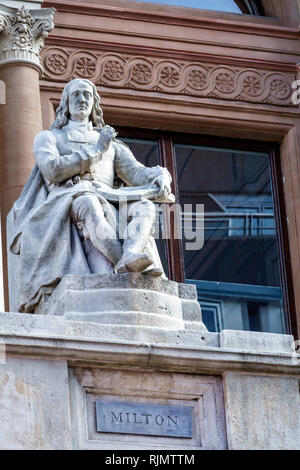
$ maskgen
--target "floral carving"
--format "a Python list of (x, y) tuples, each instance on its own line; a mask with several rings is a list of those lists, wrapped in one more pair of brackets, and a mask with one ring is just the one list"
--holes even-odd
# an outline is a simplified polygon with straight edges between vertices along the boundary
[(11, 19), (11, 25), (14, 27), (12, 36), (14, 44), (21, 48), (25, 48), (32, 45), (32, 39), (31, 30), (35, 22), (28, 10), (23, 6), (22, 6)]
[(111, 61), (106, 62), (104, 68), (104, 75), (108, 78), (115, 81), (121, 79), (123, 75), (124, 71), (124, 68), (121, 62), (113, 60), (109, 60)]
[(133, 79), (138, 83), (145, 83), (151, 80), (152, 76), (152, 72), (151, 68), (147, 65), (142, 63), (138, 63), (133, 67), (132, 72)]
[(76, 63), (76, 70), (79, 75), (83, 77), (87, 77), (89, 78), (93, 76), (96, 70), (96, 61), (93, 59), (86, 57), (79, 57)]
[(287, 82), (281, 79), (276, 79), (272, 81), (270, 86), (271, 94), (277, 98), (282, 99), (287, 98), (291, 92), (291, 89)]
[(211, 98), (215, 100), (230, 100), (290, 107), (294, 106), (291, 100), (291, 84), (296, 78), (294, 73), (249, 68), (245, 67), (227, 67), (223, 65), (184, 61), (180, 61), (173, 66), (169, 59), (118, 54), (111, 52), (100, 52), (54, 47), (50, 47), (43, 52), (46, 74), (50, 79), (54, 80), (53, 74), (59, 75), (60, 80), (68, 81), (79, 76), (88, 78), (92, 77), (94, 83), (106, 87), (117, 87), (124, 90), (137, 90), (149, 93), (161, 93), (165, 90), (176, 95), (187, 95), (199, 98)]
[(226, 93), (227, 92), (232, 92), (234, 89), (234, 80), (232, 76), (229, 73), (223, 72), (219, 74), (216, 79), (216, 85), (218, 89)]
[(29, 46), (30, 46), (30, 37), (29, 37), (25, 34), (16, 35), (18, 34), (14, 35), (13, 41), (15, 45), (21, 48), (25, 48)]
[(161, 71), (161, 82), (165, 85), (172, 86), (176, 85), (179, 81), (179, 75), (178, 71), (174, 68), (170, 66), (166, 66), (168, 67), (164, 67)]
[(197, 70), (195, 69), (190, 72), (188, 76), (188, 82), (191, 87), (197, 90), (197, 89), (201, 89), (205, 87), (207, 84), (207, 74), (199, 70)]
[(45, 64), (48, 69), (53, 73), (58, 75), (62, 74), (66, 71), (67, 67), (67, 61), (62, 54), (55, 53), (46, 57)]
[(255, 96), (259, 95), (262, 91), (262, 84), (260, 80), (256, 77), (252, 75), (250, 75), (244, 79), (243, 84), (243, 89), (245, 93), (251, 96)]

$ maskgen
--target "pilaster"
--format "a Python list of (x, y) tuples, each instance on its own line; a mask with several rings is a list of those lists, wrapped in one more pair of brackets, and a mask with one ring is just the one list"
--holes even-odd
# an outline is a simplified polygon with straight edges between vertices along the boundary
[(1, 100), (0, 111), (0, 127), (1, 149), (0, 155), (1, 167), (1, 188), (0, 192), (4, 285), (4, 291), (6, 299), (6, 308), (8, 311), (6, 243), (6, 216), (14, 202), (21, 192), (24, 185), (34, 164), (33, 153), (32, 154), (34, 138), (42, 128), (40, 93), (39, 81), (42, 70), (40, 62), (40, 54), (43, 47), (45, 38), (54, 26), (53, 19), (55, 9), (30, 9), (26, 8), (26, 2), (21, 2), (21, 6), (17, 8), (12, 8), (4, 4), (0, 4), (0, 81), (4, 86), (6, 98)]

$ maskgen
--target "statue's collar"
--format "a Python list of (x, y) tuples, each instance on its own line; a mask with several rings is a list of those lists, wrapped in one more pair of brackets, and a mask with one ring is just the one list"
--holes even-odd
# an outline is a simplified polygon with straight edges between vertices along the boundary
[(70, 120), (69, 120), (67, 125), (62, 128), (67, 132), (68, 139), (69, 141), (74, 142), (87, 143), (88, 141), (88, 136), (89, 132), (93, 131), (93, 125), (91, 121), (87, 123), (82, 123)]

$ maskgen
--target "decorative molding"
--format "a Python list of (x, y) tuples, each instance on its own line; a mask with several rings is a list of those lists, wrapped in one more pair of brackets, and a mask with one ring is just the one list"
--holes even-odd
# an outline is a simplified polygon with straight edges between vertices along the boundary
[(206, 97), (221, 100), (226, 100), (268, 104), (289, 107), (294, 106), (291, 100), (292, 92), (292, 83), (296, 78), (296, 73), (265, 70), (243, 67), (228, 66), (223, 64), (212, 64), (196, 61), (178, 61), (162, 58), (131, 55), (106, 52), (98, 52), (57, 47), (48, 47), (43, 50), (42, 61), (45, 71), (45, 78), (50, 81), (65, 82), (77, 77), (89, 79), (99, 86), (117, 89), (130, 89), (143, 92), (183, 95), (187, 95), (195, 97)]
[[(211, 374), (212, 370), (219, 375), (227, 371), (259, 374), (263, 371), (274, 375), (283, 374), (300, 378), (299, 356), (294, 352), (276, 351), (273, 346), (272, 351), (267, 352), (251, 349), (246, 352), (236, 348), (216, 347), (214, 342), (207, 344), (204, 339), (201, 347), (163, 344), (151, 344), (143, 342), (138, 343), (121, 339), (117, 341), (107, 340), (107, 331), (101, 338), (91, 337), (69, 336), (65, 333), (56, 333), (61, 324), (65, 328), (64, 323), (60, 323), (56, 328), (55, 333), (51, 333), (50, 326), (54, 329), (57, 324), (55, 316), (52, 322), (42, 329), (43, 334), (37, 329), (29, 333), (24, 333), (25, 327), (31, 330), (32, 326), (28, 327), (29, 315), (23, 315), (23, 329), (18, 325), (17, 318), (14, 323), (14, 331), (0, 331), (0, 339), (5, 345), (6, 355), (23, 356), (44, 357), (48, 360), (66, 360), (71, 365), (79, 366), (83, 364), (92, 363), (112, 369), (115, 365), (118, 369), (132, 367), (146, 369), (188, 373)], [(4, 324), (10, 326), (11, 319), (4, 317), (21, 314), (0, 313)], [(220, 338), (223, 344), (226, 339), (226, 332), (215, 336), (216, 340)], [(34, 320), (41, 315), (34, 315)], [(209, 335), (205, 335), (209, 340)], [(72, 331), (71, 327), (68, 331)]]
[(179, 49), (178, 44), (172, 49), (169, 45), (167, 49), (150, 46), (145, 44), (141, 45), (139, 41), (136, 45), (125, 42), (106, 42), (100, 41), (95, 38), (91, 39), (79, 37), (61, 36), (51, 33), (45, 41), (46, 47), (60, 48), (73, 50), (77, 50), (109, 52), (116, 51), (120, 54), (135, 56), (160, 57), (165, 57), (177, 61), (201, 62), (212, 64), (221, 64), (236, 67), (240, 67), (276, 71), (290, 72), (294, 73), (296, 69), (296, 62), (288, 62), (265, 59), (250, 58), (247, 53), (242, 57), (220, 54), (208, 53), (192, 50), (187, 50)]
[(44, 0), (44, 7), (55, 7), (58, 12), (90, 16), (117, 18), (124, 20), (130, 20), (189, 27), (231, 32), (279, 38), (292, 39), (299, 39), (300, 34), (299, 28), (283, 26), (281, 21), (276, 18), (260, 17), (254, 17), (247, 15), (238, 15), (238, 19), (232, 13), (223, 13), (224, 18), (218, 18), (208, 17), (204, 10), (199, 10), (199, 16), (195, 14), (189, 13), (189, 9), (185, 7), (186, 15), (176, 13), (176, 9), (168, 9), (168, 12), (162, 10), (158, 11), (143, 8), (137, 9), (125, 4), (121, 6), (111, 5), (98, 5), (87, 2), (78, 3), (70, 0)]
[(55, 10), (53, 8), (49, 9), (28, 10), (25, 6), (15, 9), (0, 5), (0, 66), (8, 63), (21, 62), (29, 63), (35, 65), (41, 70), (40, 55), (42, 49), (44, 45), (44, 41), (48, 34), (54, 27), (53, 18)]

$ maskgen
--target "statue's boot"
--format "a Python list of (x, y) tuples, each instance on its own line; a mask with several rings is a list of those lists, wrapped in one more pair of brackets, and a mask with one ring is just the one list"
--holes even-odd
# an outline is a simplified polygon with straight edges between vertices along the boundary
[(118, 274), (123, 274), (127, 272), (143, 272), (148, 266), (152, 265), (152, 261), (147, 254), (143, 253), (139, 253), (131, 250), (126, 250), (123, 255), (121, 259), (117, 264), (115, 269)]
[(143, 275), (147, 275), (155, 277), (161, 277), (163, 274), (164, 273), (162, 269), (158, 267), (152, 267), (150, 266), (142, 272)]

